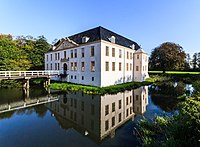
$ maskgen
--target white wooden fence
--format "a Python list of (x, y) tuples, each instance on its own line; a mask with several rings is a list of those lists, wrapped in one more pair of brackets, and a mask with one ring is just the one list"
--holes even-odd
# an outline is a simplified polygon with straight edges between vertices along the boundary
[(49, 70), (45, 70), (43, 71), (0, 71), (0, 79), (14, 78), (18, 79), (16, 78), (29, 77), (42, 77), (53, 76), (60, 75), (60, 72), (59, 71)]

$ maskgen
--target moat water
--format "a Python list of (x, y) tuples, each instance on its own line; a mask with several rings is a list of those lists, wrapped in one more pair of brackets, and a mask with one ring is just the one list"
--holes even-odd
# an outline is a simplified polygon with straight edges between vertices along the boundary
[(33, 87), (28, 91), (21, 89), (14, 88), (12, 89), (0, 89), (0, 146), (5, 147), (57, 147), (70, 146), (74, 147), (78, 146), (82, 147), (84, 146), (88, 147), (101, 146), (141, 146), (140, 142), (134, 134), (134, 127), (137, 127), (138, 121), (144, 117), (151, 119), (156, 115), (171, 115), (175, 110), (176, 105), (178, 102), (172, 98), (166, 98), (158, 95), (153, 89), (157, 88), (149, 86), (145, 86), (133, 90), (113, 95), (106, 95), (102, 96), (98, 95), (91, 95), (83, 94), (80, 92), (61, 92), (45, 89), (42, 87)]

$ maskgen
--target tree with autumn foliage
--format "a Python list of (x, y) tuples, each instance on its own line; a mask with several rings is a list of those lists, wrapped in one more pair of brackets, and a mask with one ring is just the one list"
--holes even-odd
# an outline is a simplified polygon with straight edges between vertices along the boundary
[(164, 74), (166, 70), (183, 70), (185, 69), (186, 61), (186, 54), (183, 49), (179, 44), (177, 44), (170, 42), (167, 42), (163, 43), (159, 46), (154, 49), (153, 50), (150, 57), (149, 61), (149, 65), (150, 69), (155, 70), (162, 70)]

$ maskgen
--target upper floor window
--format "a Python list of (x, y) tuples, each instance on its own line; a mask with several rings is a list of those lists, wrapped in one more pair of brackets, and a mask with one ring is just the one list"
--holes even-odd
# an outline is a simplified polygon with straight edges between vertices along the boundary
[(74, 57), (77, 58), (77, 49), (75, 49), (74, 52)]
[(127, 59), (129, 59), (129, 52), (127, 50)]
[(48, 55), (46, 55), (46, 61), (48, 61)]
[(81, 57), (84, 57), (84, 48), (82, 48), (81, 51)]
[(122, 101), (120, 99), (118, 103), (118, 108), (121, 109), (122, 103)]
[(71, 58), (73, 58), (73, 50), (71, 50)]
[(137, 59), (139, 59), (139, 55), (137, 55)]
[(77, 62), (74, 62), (74, 70), (77, 71)]
[(52, 60), (52, 53), (51, 55), (51, 62)]
[(112, 105), (112, 112), (116, 111), (115, 110), (115, 102), (113, 102)]
[(91, 56), (94, 56), (94, 46), (91, 46)]
[(58, 53), (58, 60), (60, 60), (60, 53)]
[(57, 60), (57, 53), (55, 53), (55, 60)]
[(112, 48), (112, 57), (115, 57), (115, 48)]
[(81, 62), (81, 71), (84, 71), (85, 69), (84, 62)]
[(93, 61), (91, 61), (91, 71), (94, 72), (95, 70), (95, 62)]
[(66, 58), (66, 51), (64, 51), (64, 58)]
[(109, 114), (109, 105), (106, 105), (105, 108), (105, 116)]
[(73, 62), (71, 62), (71, 70), (73, 70), (74, 69), (73, 64)]
[(132, 52), (130, 52), (130, 59), (132, 59)]
[(122, 58), (122, 51), (123, 50), (119, 49), (119, 58)]
[(126, 97), (126, 105), (128, 105), (129, 101), (128, 102), (128, 97)]
[(106, 46), (106, 56), (109, 56), (109, 48), (110, 47)]

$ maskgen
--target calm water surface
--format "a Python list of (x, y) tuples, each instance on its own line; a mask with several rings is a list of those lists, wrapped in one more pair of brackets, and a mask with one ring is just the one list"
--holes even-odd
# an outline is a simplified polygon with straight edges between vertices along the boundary
[(140, 119), (144, 116), (150, 119), (156, 114), (161, 115), (165, 114), (170, 115), (176, 102), (170, 99), (170, 102), (162, 101), (163, 98), (158, 99), (157, 96), (152, 96), (152, 91), (146, 86), (131, 91), (127, 91), (123, 93), (119, 93), (115, 95), (107, 95), (103, 96), (97, 95), (87, 95), (80, 92), (66, 93), (60, 93), (53, 91), (49, 91), (42, 88), (32, 88), (28, 91), (21, 89), (0, 89), (0, 146), (5, 147), (42, 147), (49, 146), (47, 147), (80, 146), (137, 146), (141, 146), (134, 135), (133, 131)]

